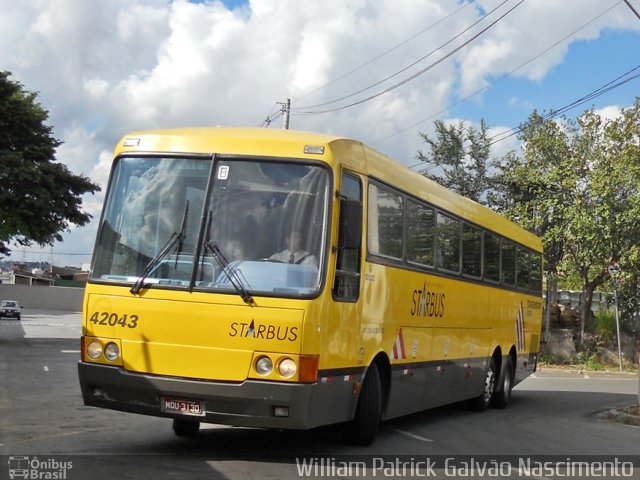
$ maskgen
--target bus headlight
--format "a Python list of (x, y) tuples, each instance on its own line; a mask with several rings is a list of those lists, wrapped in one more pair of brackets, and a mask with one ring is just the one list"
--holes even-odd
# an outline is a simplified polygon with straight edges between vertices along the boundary
[(261, 356), (256, 362), (255, 367), (258, 374), (265, 376), (270, 374), (273, 369), (273, 363), (270, 358), (266, 356)]
[(279, 362), (278, 366), (278, 370), (281, 376), (286, 378), (290, 378), (294, 376), (297, 372), (297, 368), (296, 363), (291, 358), (285, 358)]
[(105, 346), (104, 351), (104, 356), (110, 361), (114, 361), (118, 359), (120, 354), (119, 348), (117, 344), (116, 343), (110, 342)]
[(86, 352), (89, 357), (94, 360), (99, 358), (102, 353), (103, 349), (102, 345), (100, 342), (96, 341), (92, 341), (87, 345), (86, 350)]

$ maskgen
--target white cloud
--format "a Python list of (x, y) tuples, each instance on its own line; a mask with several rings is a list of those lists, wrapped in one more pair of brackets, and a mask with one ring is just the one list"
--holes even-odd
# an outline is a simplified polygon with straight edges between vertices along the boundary
[[(40, 91), (39, 100), (50, 112), (56, 136), (65, 142), (57, 156), (73, 170), (105, 185), (114, 144), (128, 130), (193, 125), (259, 125), (277, 101), (293, 98), (293, 108), (324, 103), (370, 86), (426, 55), (479, 18), (479, 7), (486, 12), (497, 6), (500, 0), (478, 0), (444, 21), (446, 15), (461, 7), (459, 0), (329, 0), (315, 3), (296, 0), (253, 0), (246, 6), (229, 11), (219, 0), (194, 4), (184, 0), (82, 0), (0, 0), (3, 40), (0, 44), (0, 63), (30, 90)], [(422, 74), (408, 84), (356, 107), (319, 115), (292, 115), (292, 127), (348, 135), (370, 143), (406, 164), (412, 164), (420, 146), (417, 130), (431, 131), (434, 115), (450, 106), (450, 99), (471, 93), (531, 58), (558, 37), (580, 27), (608, 7), (598, 0), (524, 2), (516, 10), (455, 57)], [(576, 38), (595, 39), (604, 28), (639, 29), (640, 23), (621, 5), (579, 32)], [(520, 75), (539, 82), (563, 61), (569, 47), (562, 45), (518, 71)], [(448, 53), (447, 46), (405, 72), (359, 94), (326, 106), (337, 107), (382, 91)], [(98, 216), (102, 194), (86, 200), (85, 209)], [(439, 21), (443, 21), (403, 45), (397, 45)], [(394, 46), (399, 47), (374, 62), (363, 64)], [(363, 67), (320, 90), (313, 91), (359, 67)], [(523, 108), (521, 99), (513, 105)]]
[(599, 109), (594, 109), (594, 113), (601, 117), (603, 120), (608, 121), (615, 120), (619, 118), (622, 112), (622, 108), (615, 106), (609, 106)]
[[(571, 42), (596, 39), (605, 28), (639, 29), (637, 20), (622, 3), (604, 2), (600, 0), (563, 1), (551, 0), (537, 0), (533, 2), (524, 2), (459, 56), (462, 66), (461, 81), (463, 94), (475, 91), (481, 83), (489, 77), (496, 77), (518, 69), (514, 74), (538, 81), (544, 78), (553, 68), (562, 63)], [(499, 3), (495, 0), (479, 1), (487, 12)], [(499, 15), (516, 3), (512, 2), (497, 10)], [(570, 34), (570, 38), (561, 42), (556, 46), (545, 52), (549, 48)], [(534, 56), (542, 53), (540, 57), (531, 61)]]

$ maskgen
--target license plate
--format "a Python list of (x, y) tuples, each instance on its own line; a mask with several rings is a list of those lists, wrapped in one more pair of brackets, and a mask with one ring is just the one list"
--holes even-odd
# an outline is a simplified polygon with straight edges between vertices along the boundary
[(194, 416), (204, 416), (205, 414), (202, 401), (169, 397), (161, 397), (161, 408), (163, 412), (170, 413), (175, 413)]

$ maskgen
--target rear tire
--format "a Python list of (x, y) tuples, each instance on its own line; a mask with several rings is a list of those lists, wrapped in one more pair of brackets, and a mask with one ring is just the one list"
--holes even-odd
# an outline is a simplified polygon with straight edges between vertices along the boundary
[(502, 376), (503, 376), (501, 388), (495, 391), (493, 397), (492, 405), (497, 408), (504, 409), (507, 407), (510, 401), (513, 385), (513, 367), (511, 358), (509, 357), (505, 362), (502, 368), (503, 368)]
[(494, 359), (491, 357), (487, 370), (483, 386), (483, 390), (481, 394), (473, 399), (472, 398), (471, 406), (473, 410), (480, 412), (485, 411), (489, 406), (495, 392), (496, 376), (496, 365)]
[(180, 419), (173, 419), (173, 429), (174, 433), (178, 436), (185, 437), (191, 437), (195, 436), (198, 432), (200, 427), (200, 422)]
[(382, 386), (378, 368), (375, 362), (369, 367), (360, 391), (355, 414), (353, 420), (346, 425), (346, 438), (349, 443), (360, 445), (370, 445), (374, 440), (377, 433), (382, 413)]

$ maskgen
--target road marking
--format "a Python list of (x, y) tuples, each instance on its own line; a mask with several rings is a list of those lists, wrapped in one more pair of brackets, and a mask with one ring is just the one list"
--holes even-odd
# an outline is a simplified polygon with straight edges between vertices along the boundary
[(424, 442), (433, 442), (434, 440), (418, 435), (413, 433), (398, 429), (387, 427), (386, 428), (386, 429), (405, 436)]
[(579, 376), (573, 377), (535, 377), (541, 380), (555, 380), (564, 381), (568, 380), (577, 381), (588, 379), (596, 380), (600, 381), (604, 380), (609, 381), (637, 381), (637, 375), (621, 376), (590, 376), (587, 374)]
[(76, 354), (82, 352), (79, 350), (61, 350), (61, 353), (69, 353)]
[(49, 370), (48, 366), (45, 365), (43, 368), (45, 372), (48, 372)]
[(66, 437), (76, 435), (80, 435), (85, 433), (98, 432), (102, 432), (106, 431), (111, 430), (117, 431), (120, 427), (111, 427), (103, 426), (96, 428), (89, 428), (68, 432), (45, 435), (39, 437), (35, 437), (17, 440), (14, 442), (17, 444), (22, 444), (31, 443), (43, 440)]
[(215, 424), (202, 423), (200, 427), (201, 430), (216, 429), (220, 428), (220, 426)]
[(527, 472), (521, 468), (518, 467), (517, 470), (520, 477), (525, 476), (528, 478), (530, 478), (536, 480), (545, 480), (546, 477), (541, 477), (533, 475), (527, 475)]

